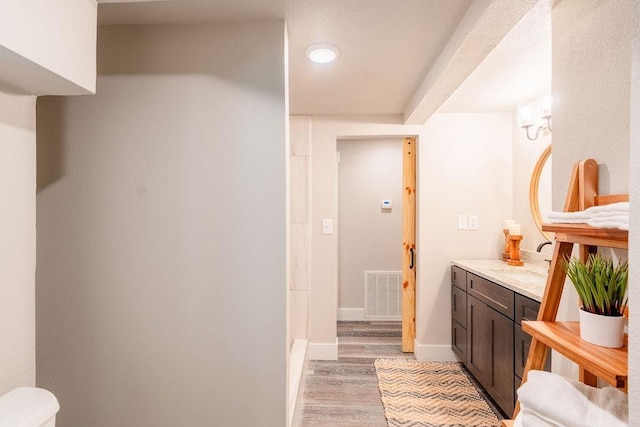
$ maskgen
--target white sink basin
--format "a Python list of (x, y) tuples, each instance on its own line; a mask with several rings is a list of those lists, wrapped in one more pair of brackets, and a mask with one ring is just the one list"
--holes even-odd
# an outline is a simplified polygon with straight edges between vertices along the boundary
[(491, 271), (516, 281), (527, 284), (542, 284), (546, 283), (547, 275), (541, 272), (525, 269), (519, 270), (515, 268), (511, 269), (506, 268), (502, 269), (491, 269)]

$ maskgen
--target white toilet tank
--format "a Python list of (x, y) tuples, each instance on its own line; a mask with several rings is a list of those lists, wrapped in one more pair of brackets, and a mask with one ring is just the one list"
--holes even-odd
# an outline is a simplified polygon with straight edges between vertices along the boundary
[(55, 426), (55, 417), (60, 407), (56, 398), (51, 392), (43, 389), (32, 387), (19, 387), (0, 397), (0, 427), (51, 427)]

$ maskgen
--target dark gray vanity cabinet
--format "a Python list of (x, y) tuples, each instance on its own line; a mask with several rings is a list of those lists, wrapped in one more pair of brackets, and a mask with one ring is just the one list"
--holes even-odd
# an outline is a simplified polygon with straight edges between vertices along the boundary
[(515, 400), (514, 395), (514, 295), (512, 291), (473, 274), (467, 273), (467, 349), (466, 365), (469, 370), (501, 409), (508, 414), (513, 412)]
[[(532, 337), (522, 331), (521, 322), (525, 320), (536, 320), (540, 303), (456, 266), (451, 265), (452, 292), (451, 297), (452, 350), (458, 358), (503, 411), (508, 415), (512, 414), (517, 396), (516, 391), (520, 384)], [(550, 361), (548, 357), (546, 370), (550, 370)]]
[(467, 314), (466, 271), (455, 266), (452, 266), (451, 273), (452, 278), (451, 297), (452, 329), (451, 342), (452, 340), (452, 349), (459, 359), (462, 361), (466, 360), (467, 336), (466, 322)]
[[(520, 387), (522, 381), (522, 377), (527, 359), (532, 338), (529, 334), (523, 332), (521, 324), (522, 320), (536, 320), (538, 312), (540, 307), (540, 303), (516, 293), (515, 296), (515, 316), (514, 335), (515, 345), (514, 364), (515, 368), (514, 375), (514, 390)], [(545, 366), (545, 371), (550, 371), (551, 359), (548, 354)]]

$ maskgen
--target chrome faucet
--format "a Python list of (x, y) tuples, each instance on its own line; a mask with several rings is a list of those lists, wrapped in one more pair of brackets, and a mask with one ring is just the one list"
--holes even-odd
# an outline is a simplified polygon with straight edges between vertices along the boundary
[(545, 245), (550, 245), (553, 243), (550, 241), (545, 241), (537, 246), (536, 252), (540, 253), (542, 249)]

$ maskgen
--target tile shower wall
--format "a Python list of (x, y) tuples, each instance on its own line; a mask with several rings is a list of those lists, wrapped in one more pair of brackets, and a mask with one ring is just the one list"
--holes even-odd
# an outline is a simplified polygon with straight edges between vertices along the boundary
[(311, 149), (310, 144), (311, 116), (290, 116), (290, 252), (291, 256), (290, 269), (290, 323), (291, 327), (290, 344), (296, 339), (307, 339), (309, 304), (310, 260), (310, 159)]

